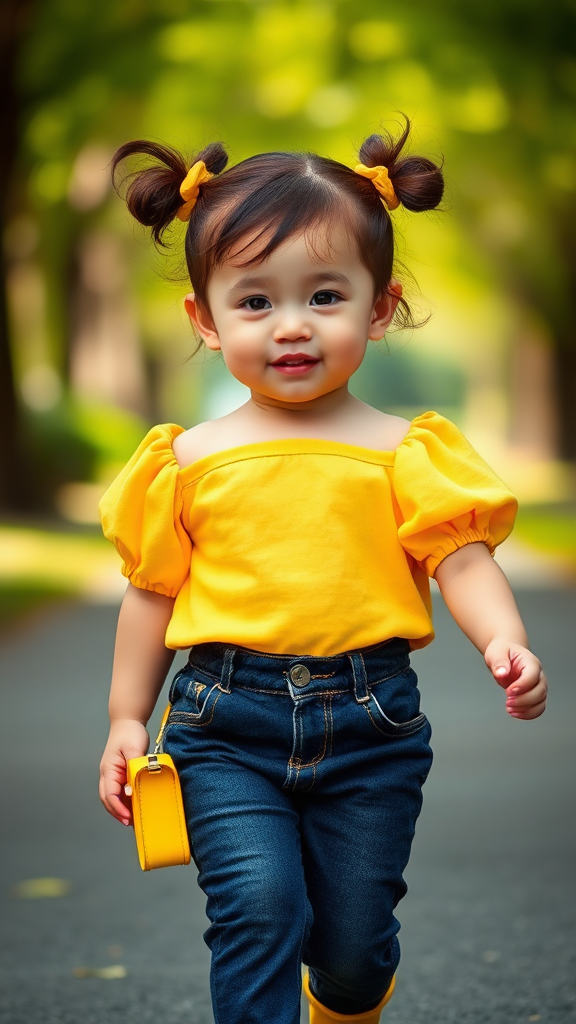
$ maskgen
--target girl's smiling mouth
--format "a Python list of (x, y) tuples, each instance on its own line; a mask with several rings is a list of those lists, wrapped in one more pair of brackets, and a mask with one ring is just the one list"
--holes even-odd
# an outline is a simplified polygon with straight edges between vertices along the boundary
[(298, 353), (285, 353), (276, 360), (270, 363), (271, 366), (285, 375), (301, 375), (307, 373), (319, 363), (321, 359), (308, 355), (310, 354), (297, 352)]

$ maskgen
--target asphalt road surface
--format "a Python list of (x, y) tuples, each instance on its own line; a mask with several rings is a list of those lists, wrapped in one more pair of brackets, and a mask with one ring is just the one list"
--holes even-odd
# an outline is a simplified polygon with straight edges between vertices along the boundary
[[(522, 591), (517, 595), (533, 644), (551, 680), (551, 702), (545, 717), (531, 724), (507, 718), (501, 692), (491, 681), (481, 659), (439, 603), (436, 613), (438, 640), (413, 658), (423, 695), (423, 707), (432, 721), (435, 758), (407, 877), (409, 892), (399, 909), (403, 955), (395, 998), (382, 1016), (386, 1024), (513, 1024), (528, 1021), (556, 1024), (576, 1023), (576, 957), (575, 953), (576, 777), (576, 591)], [(209, 955), (201, 937), (207, 923), (193, 866), (142, 873), (137, 864), (133, 834), (110, 819), (100, 807), (96, 792), (97, 765), (106, 734), (106, 701), (116, 608), (84, 605), (55, 608), (26, 621), (1, 638), (2, 745), (1, 750), (3, 874), (1, 922), (6, 973), (1, 1006), (2, 1024), (211, 1024), (208, 982)], [(54, 878), (67, 882), (70, 890), (57, 897), (27, 898), (55, 883), (29, 881)]]

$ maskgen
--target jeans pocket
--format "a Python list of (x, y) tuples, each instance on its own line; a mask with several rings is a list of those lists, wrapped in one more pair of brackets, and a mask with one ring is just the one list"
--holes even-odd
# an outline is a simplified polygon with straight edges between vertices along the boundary
[(180, 697), (181, 688), (181, 684), (187, 671), (187, 668), (181, 668), (175, 675), (171, 682), (168, 698), (170, 705), (174, 705)]
[(192, 667), (188, 667), (180, 672), (173, 682), (171, 689), (171, 694), (174, 698), (172, 709), (169, 717), (168, 724), (174, 724), (178, 723), (193, 726), (206, 726), (212, 721), (217, 703), (224, 694), (219, 681)]
[(375, 728), (384, 735), (394, 737), (408, 736), (418, 731), (427, 723), (427, 718), (419, 709), (420, 696), (417, 687), (417, 678), (413, 669), (409, 668), (397, 676), (380, 683), (375, 683), (369, 690), (369, 699), (364, 706)]

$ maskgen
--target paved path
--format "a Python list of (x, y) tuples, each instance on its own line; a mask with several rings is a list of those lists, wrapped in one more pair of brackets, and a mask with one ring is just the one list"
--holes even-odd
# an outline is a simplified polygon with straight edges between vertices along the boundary
[[(510, 721), (479, 657), (438, 604), (438, 641), (413, 659), (420, 676), (424, 707), (433, 723), (436, 758), (407, 878), (411, 890), (400, 908), (403, 954), (397, 994), (384, 1015), (387, 1024), (514, 1024), (526, 1021), (563, 1024), (576, 1021), (574, 934), (576, 831), (574, 722), (576, 718), (576, 591), (523, 591), (518, 596), (534, 646), (545, 663), (552, 682), (551, 708), (540, 722), (527, 724)], [(130, 831), (117, 826), (99, 807), (95, 791), (97, 765), (106, 730), (106, 696), (116, 611), (113, 607), (83, 605), (46, 612), (18, 628), (0, 644), (2, 684), (2, 830), (4, 850), (2, 923), (8, 972), (0, 1019), (10, 1024), (210, 1024), (207, 953), (201, 937), (205, 924), (202, 899), (192, 868), (140, 873)], [(51, 876), (72, 882), (70, 894), (58, 899), (17, 899), (10, 891), (14, 883)], [(127, 969), (124, 979), (75, 978), (76, 968), (101, 968), (118, 964)]]

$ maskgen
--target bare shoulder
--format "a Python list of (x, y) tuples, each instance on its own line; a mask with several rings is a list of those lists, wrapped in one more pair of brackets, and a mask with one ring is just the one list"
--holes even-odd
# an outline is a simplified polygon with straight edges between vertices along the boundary
[(411, 426), (411, 422), (406, 418), (399, 416), (390, 414), (382, 413), (384, 419), (383, 428), (386, 439), (384, 450), (391, 451), (395, 450), (404, 440)]
[(173, 446), (174, 455), (180, 468), (183, 469), (202, 458), (242, 444), (244, 440), (236, 427), (236, 414), (229, 414), (218, 419), (205, 421), (181, 433), (174, 439)]
[(365, 446), (384, 451), (394, 451), (403, 441), (411, 426), (411, 421), (401, 416), (382, 412), (371, 407), (366, 407), (368, 411), (364, 422), (365, 428), (369, 433), (370, 440), (365, 440)]
[(173, 441), (173, 453), (181, 470), (217, 450), (219, 446), (218, 437), (219, 432), (216, 426), (217, 421), (207, 421), (198, 424), (191, 428), (179, 434)]

